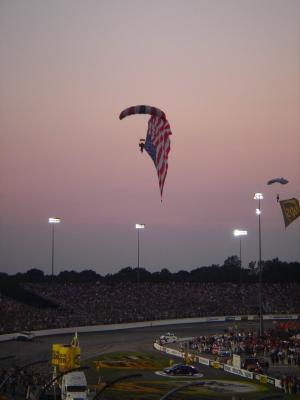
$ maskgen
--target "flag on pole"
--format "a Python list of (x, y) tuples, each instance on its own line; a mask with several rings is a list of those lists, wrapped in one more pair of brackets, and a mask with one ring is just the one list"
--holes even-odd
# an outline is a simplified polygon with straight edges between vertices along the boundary
[(295, 198), (291, 198), (293, 199), (289, 199), (280, 201), (280, 204), (283, 215), (285, 226), (286, 227), (290, 224), (297, 218), (299, 217), (300, 213), (299, 201)]
[(78, 335), (76, 330), (73, 339), (72, 337), (71, 346), (74, 347), (79, 347), (79, 340)]
[(170, 151), (170, 141), (169, 137), (172, 133), (170, 127), (169, 122), (164, 118), (152, 115), (148, 122), (148, 129), (144, 148), (152, 159), (156, 168), (158, 177), (161, 197), (162, 197), (164, 184), (167, 175), (168, 165), (168, 155)]

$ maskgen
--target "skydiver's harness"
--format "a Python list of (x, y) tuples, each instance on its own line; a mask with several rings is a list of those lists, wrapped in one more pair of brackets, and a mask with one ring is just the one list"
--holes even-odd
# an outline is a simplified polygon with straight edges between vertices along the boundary
[(145, 139), (140, 139), (139, 145), (141, 153), (143, 153), (143, 152), (145, 145)]

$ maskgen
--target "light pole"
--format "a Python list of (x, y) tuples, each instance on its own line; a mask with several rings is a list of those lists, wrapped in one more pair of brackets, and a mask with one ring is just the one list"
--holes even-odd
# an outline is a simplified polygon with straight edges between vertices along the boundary
[(236, 229), (233, 232), (233, 234), (235, 237), (239, 237), (239, 251), (240, 269), (240, 286), (242, 282), (242, 236), (247, 236), (248, 232), (249, 231)]
[(263, 194), (261, 193), (255, 193), (254, 198), (256, 200), (258, 200), (258, 207), (256, 210), (256, 214), (258, 215), (259, 229), (259, 262), (258, 260), (259, 268), (259, 333), (261, 337), (263, 334), (263, 323), (262, 302), (262, 275), (261, 254), (261, 201), (263, 198)]
[(59, 223), (61, 222), (61, 218), (54, 217), (50, 217), (48, 220), (49, 224), (53, 225), (52, 226), (52, 230), (51, 234), (52, 238), (51, 243), (51, 252), (52, 256), (51, 269), (52, 281), (54, 277), (54, 246), (55, 242), (54, 237), (54, 225)]
[(140, 273), (139, 269), (140, 265), (140, 244), (139, 233), (140, 229), (144, 229), (145, 228), (145, 224), (136, 224), (135, 227), (137, 229), (138, 235), (138, 255), (137, 272), (137, 282), (139, 285), (140, 277)]

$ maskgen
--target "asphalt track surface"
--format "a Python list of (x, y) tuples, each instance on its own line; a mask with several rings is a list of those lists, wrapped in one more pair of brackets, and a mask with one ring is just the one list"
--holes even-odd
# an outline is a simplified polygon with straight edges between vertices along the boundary
[[(106, 353), (122, 351), (153, 352), (158, 353), (153, 347), (153, 340), (166, 332), (174, 332), (177, 336), (181, 338), (205, 335), (222, 334), (226, 328), (233, 325), (233, 322), (223, 323), (225, 322), (211, 322), (205, 323), (176, 325), (160, 326), (112, 331), (95, 333), (80, 333), (79, 338), (81, 350), (81, 361)], [(70, 344), (73, 335), (69, 334), (67, 335), (59, 335), (44, 337), (38, 337), (32, 342), (11, 341), (5, 342), (0, 342), (0, 367), (7, 367), (13, 365), (23, 366), (29, 363), (41, 360), (50, 359), (52, 343)], [(239, 328), (249, 329), (253, 330), (257, 329), (257, 322), (238, 322)], [(14, 358), (1, 361), (1, 357), (14, 356)]]

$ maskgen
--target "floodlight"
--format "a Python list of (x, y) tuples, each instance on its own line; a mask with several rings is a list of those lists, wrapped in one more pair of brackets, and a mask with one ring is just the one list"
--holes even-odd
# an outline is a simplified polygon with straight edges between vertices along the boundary
[(246, 236), (248, 233), (248, 231), (244, 230), (240, 230), (236, 229), (233, 231), (233, 235), (237, 237), (242, 236)]
[(254, 198), (256, 200), (262, 200), (264, 198), (262, 193), (255, 193)]
[(145, 228), (145, 224), (136, 224), (135, 227), (137, 229), (144, 229)]
[(50, 217), (48, 221), (50, 223), (60, 223), (61, 222), (61, 218), (54, 217)]

